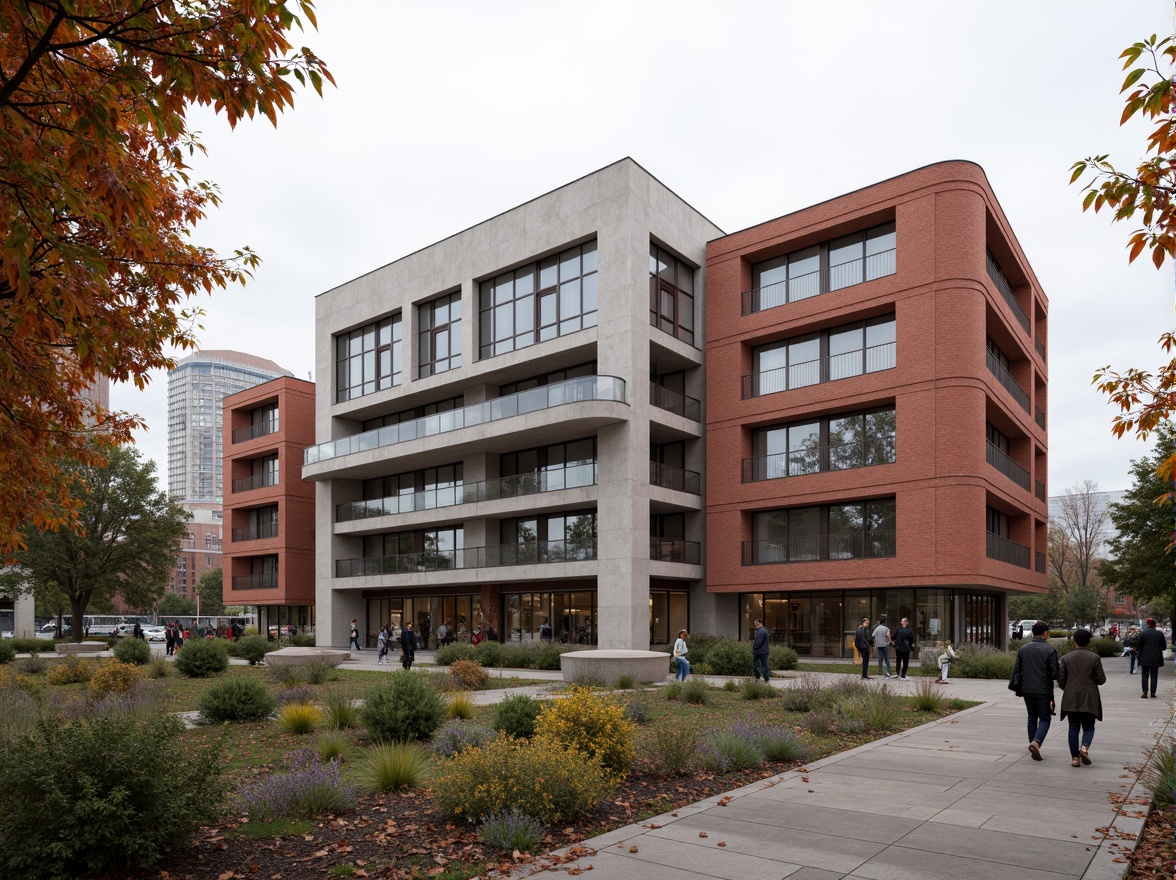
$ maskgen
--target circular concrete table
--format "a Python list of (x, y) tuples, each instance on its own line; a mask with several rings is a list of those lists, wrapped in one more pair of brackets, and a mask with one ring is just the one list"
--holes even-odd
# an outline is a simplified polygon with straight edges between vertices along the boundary
[(600, 680), (607, 684), (612, 684), (623, 675), (631, 675), (637, 682), (648, 683), (664, 682), (668, 675), (670, 656), (662, 652), (637, 650), (606, 649), (569, 652), (561, 655), (561, 667), (564, 681), (571, 682), (581, 678)]

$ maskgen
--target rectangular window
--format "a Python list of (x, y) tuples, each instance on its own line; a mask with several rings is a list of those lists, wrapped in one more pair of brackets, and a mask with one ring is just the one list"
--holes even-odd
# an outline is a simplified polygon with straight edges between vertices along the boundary
[(891, 557), (896, 556), (896, 503), (893, 497), (857, 502), (759, 512), (753, 516), (753, 540), (744, 544), (743, 565), (751, 565), (862, 558)]
[(251, 412), (252, 437), (258, 437), (275, 433), (279, 430), (279, 413), (277, 403), (256, 409)]
[(336, 337), (336, 401), (342, 402), (401, 384), (403, 377), (403, 362), (400, 313)]
[(592, 485), (596, 483), (596, 441), (594, 437), (502, 454), (499, 459), (500, 491), (503, 497), (530, 494), (534, 491), (548, 491)]
[(597, 322), (597, 259), (596, 242), (592, 241), (566, 249), (558, 254), (481, 282), (479, 286), (479, 335), (480, 357), (484, 359), (533, 345), (539, 342), (595, 326)]
[(501, 545), (500, 550), (500, 565), (525, 564), (539, 562), (558, 562), (596, 559), (597, 525), (595, 511), (573, 511), (541, 516), (505, 519), (500, 522)]
[(694, 344), (694, 268), (651, 242), (650, 247), (650, 281), (649, 320), (651, 325), (689, 344)]
[(747, 399), (893, 368), (896, 364), (896, 324), (894, 315), (887, 315), (781, 341), (753, 350), (753, 375), (743, 377), (743, 398)]
[(455, 292), (420, 305), (418, 309), (419, 328), (419, 377), (424, 378), (462, 366), (461, 337), (461, 292)]

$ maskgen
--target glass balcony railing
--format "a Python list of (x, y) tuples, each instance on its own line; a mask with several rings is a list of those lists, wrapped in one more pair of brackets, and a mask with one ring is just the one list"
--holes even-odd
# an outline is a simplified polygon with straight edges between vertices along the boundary
[(367, 450), (382, 448), (397, 444), (570, 404), (596, 400), (626, 402), (624, 379), (611, 376), (587, 376), (547, 385), (398, 424), (391, 425), (309, 447), (304, 452), (304, 464), (308, 465)]
[(990, 441), (986, 441), (986, 457), (987, 463), (995, 468), (1005, 476), (1012, 480), (1024, 489), (1029, 491), (1031, 478), (1029, 471), (1022, 467), (998, 447)]
[(565, 489), (595, 485), (597, 481), (597, 464), (592, 462), (584, 464), (473, 483), (463, 483), (378, 499), (344, 503), (336, 506), (336, 522), (343, 522), (422, 511), (478, 502), (520, 497)]
[(837, 561), (858, 558), (877, 558), (894, 557), (896, 553), (896, 530), (872, 529), (868, 530), (854, 530), (826, 535), (811, 535), (743, 542), (742, 549), (742, 564), (746, 566), (814, 561)]
[(680, 540), (674, 540), (651, 537), (650, 542), (650, 559), (654, 561), (662, 561), (682, 563), (695, 565), (700, 564), (701, 552), (701, 546), (699, 542), (692, 542)]
[(1016, 381), (1007, 369), (991, 351), (987, 351), (986, 356), (988, 369), (998, 380), (1025, 412), (1030, 412), (1030, 396)]
[(507, 544), (449, 550), (439, 550), (379, 557), (367, 557), (355, 559), (340, 559), (335, 561), (335, 577), (339, 578), (510, 566), (589, 561), (597, 559), (597, 548), (592, 542), (561, 540), (520, 544)]
[(651, 485), (701, 496), (701, 475), (697, 472), (669, 466), (650, 461), (650, 481)]
[(742, 377), (742, 397), (747, 399), (852, 377), (894, 368), (896, 364), (896, 343), (891, 342), (876, 346), (790, 365), (786, 367), (764, 371)]
[(986, 557), (1027, 569), (1030, 567), (1030, 548), (1019, 544), (990, 532), (986, 532)]
[(650, 401), (652, 406), (687, 418), (696, 422), (701, 421), (701, 404), (699, 400), (681, 393), (665, 388), (651, 381), (650, 386)]

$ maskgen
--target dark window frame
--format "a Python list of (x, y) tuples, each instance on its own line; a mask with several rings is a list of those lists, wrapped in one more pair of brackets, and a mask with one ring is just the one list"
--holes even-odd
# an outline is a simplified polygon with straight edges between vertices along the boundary
[[(453, 291), (418, 305), (418, 356), (418, 377), (422, 379), (462, 367), (462, 303), (460, 291)], [(438, 354), (443, 339), (447, 353), (443, 355)], [(437, 319), (443, 308), (448, 316), (443, 320)]]
[[(650, 246), (650, 267), (649, 322), (651, 326), (688, 344), (694, 345), (696, 324), (695, 305), (695, 273), (697, 269), (651, 241)], [(688, 315), (688, 323), (682, 319)]]
[(397, 313), (348, 332), (336, 334), (336, 402), (340, 403), (400, 385), (403, 381), (403, 329), (401, 312)]

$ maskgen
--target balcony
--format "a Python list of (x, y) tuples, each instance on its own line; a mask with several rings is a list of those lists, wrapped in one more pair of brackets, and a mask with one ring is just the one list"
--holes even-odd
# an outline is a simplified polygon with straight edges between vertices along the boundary
[(1017, 301), (1012, 291), (1011, 286), (1000, 267), (990, 253), (986, 251), (986, 267), (987, 273), (996, 288), (1012, 311), (1014, 317), (1026, 333), (1030, 333), (1030, 322), (1028, 317)]
[(1026, 569), (1030, 568), (1030, 549), (993, 533), (986, 531), (986, 557)]
[(1039, 481), (1035, 481), (1034, 490), (1035, 497), (1042, 502), (1046, 502), (1046, 493), (1044, 484)]
[(279, 586), (277, 573), (268, 574), (244, 576), (234, 576), (231, 581), (231, 590), (236, 591), (275, 589)]
[(1034, 569), (1037, 573), (1044, 574), (1046, 573), (1046, 554), (1041, 552), (1035, 552), (1034, 557)]
[(650, 542), (650, 561), (663, 561), (696, 565), (700, 564), (701, 552), (701, 546), (699, 542), (692, 542), (651, 537)]
[(986, 441), (986, 457), (987, 463), (1026, 490), (1030, 490), (1030, 473), (990, 441)]
[(1044, 411), (1035, 407), (1034, 410), (1034, 418), (1037, 425), (1044, 430), (1046, 427), (1046, 420)]
[(275, 521), (270, 523), (264, 523), (244, 528), (236, 528), (232, 529), (232, 540), (235, 542), (241, 542), (272, 538), (278, 537), (278, 525)]
[(254, 490), (259, 488), (277, 486), (279, 483), (279, 478), (277, 473), (264, 473), (262, 474), (255, 474), (242, 479), (234, 479), (232, 482), (232, 490), (233, 494)]
[(748, 399), (885, 370), (896, 367), (896, 343), (891, 342), (880, 345), (791, 365), (742, 377), (742, 399)]
[(860, 558), (886, 558), (896, 556), (896, 532), (892, 530), (855, 530), (842, 533), (742, 542), (742, 565), (746, 566), (814, 561), (836, 561)]
[(684, 417), (696, 422), (701, 422), (701, 404), (699, 400), (650, 382), (650, 402), (652, 406)]
[(266, 423), (257, 425), (251, 425), (245, 428), (237, 429), (232, 432), (232, 443), (235, 444), (244, 442), (264, 436), (276, 433), (276, 426), (271, 423)]
[(335, 560), (335, 573), (336, 578), (502, 567), (506, 566), (591, 561), (596, 559), (597, 549), (595, 545), (578, 541), (562, 541), (520, 543), (458, 549), (445, 551), (440, 550), (380, 557)]
[(384, 448), (400, 443), (446, 433), (574, 403), (588, 401), (605, 401), (626, 402), (625, 380), (610, 376), (587, 376), (563, 381), (402, 423), (388, 426), (309, 447), (304, 452), (304, 464), (308, 465), (367, 450)]
[(696, 495), (701, 495), (701, 475), (697, 472), (669, 466), (651, 461), (650, 466), (650, 481), (651, 485)]
[(1017, 382), (992, 351), (986, 351), (986, 358), (988, 368), (1002, 386), (1022, 408), (1026, 413), (1030, 413), (1030, 400), (1029, 395)]
[(1044, 345), (1039, 338), (1034, 338), (1034, 345), (1036, 350), (1043, 360), (1047, 359), (1046, 358), (1046, 350)]
[(522, 497), (553, 491), (595, 485), (597, 481), (597, 464), (593, 463), (465, 484), (460, 484), (378, 499), (340, 504), (336, 506), (336, 522), (344, 522), (437, 509), (463, 504)]
[[(871, 436), (863, 443), (820, 444), (807, 448), (742, 460), (742, 483), (749, 483), (826, 472), (839, 471), (895, 462), (895, 434), (891, 434)], [(867, 454), (876, 457), (876, 461), (866, 461)]]
[(762, 287), (743, 292), (741, 296), (741, 311), (744, 316), (803, 300), (896, 273), (896, 249), (890, 249), (854, 260)]

